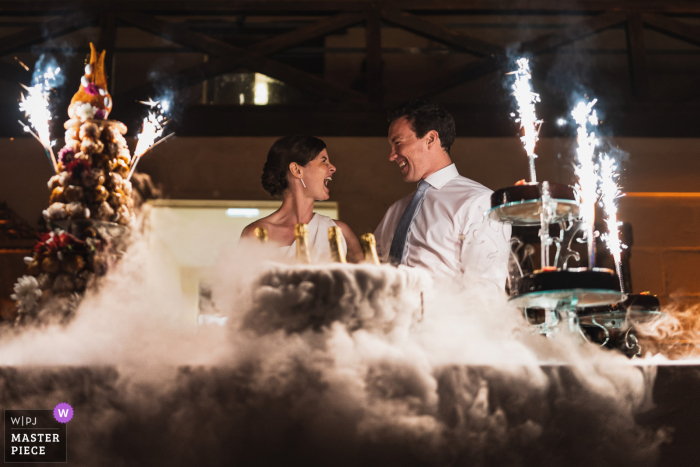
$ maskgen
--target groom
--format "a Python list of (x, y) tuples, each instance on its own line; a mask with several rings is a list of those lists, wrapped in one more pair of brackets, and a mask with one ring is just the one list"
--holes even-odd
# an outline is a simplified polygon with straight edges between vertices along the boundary
[(463, 283), (478, 283), (489, 286), (495, 285), (500, 291), (505, 287), (509, 250), (510, 226), (490, 220), (483, 215), (490, 207), (491, 190), (478, 183), (460, 175), (450, 157), (450, 149), (456, 135), (454, 120), (446, 110), (437, 104), (421, 101), (412, 101), (390, 113), (389, 142), (391, 146), (389, 161), (396, 163), (405, 182), (417, 184), (417, 190), (391, 205), (375, 232), (379, 256), (382, 261), (427, 269), (437, 278), (450, 279)]

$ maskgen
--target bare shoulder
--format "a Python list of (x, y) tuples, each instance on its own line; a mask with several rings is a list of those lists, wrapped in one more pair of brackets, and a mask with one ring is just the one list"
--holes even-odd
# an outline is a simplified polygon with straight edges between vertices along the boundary
[(345, 223), (341, 221), (337, 220), (333, 220), (338, 227), (340, 227), (344, 235), (347, 236), (348, 234), (347, 235), (348, 232), (353, 234), (354, 237), (354, 233), (350, 227)]
[(254, 236), (254, 232), (257, 227), (267, 228), (267, 224), (264, 219), (258, 219), (244, 228), (241, 234), (241, 238), (250, 238)]
[(333, 222), (338, 226), (342, 228), (340, 229), (345, 229), (350, 227), (345, 223), (341, 221), (334, 219), (333, 218)]

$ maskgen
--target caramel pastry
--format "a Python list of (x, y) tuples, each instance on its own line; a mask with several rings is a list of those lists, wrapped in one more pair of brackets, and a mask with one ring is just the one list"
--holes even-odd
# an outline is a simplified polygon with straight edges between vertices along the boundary
[(61, 263), (62, 270), (67, 273), (75, 275), (85, 267), (85, 262), (81, 255), (74, 254), (66, 256)]
[(105, 221), (110, 221), (114, 217), (115, 213), (114, 209), (105, 201), (100, 204), (97, 213), (98, 218)]
[(82, 200), (84, 192), (81, 186), (70, 185), (64, 189), (64, 194), (66, 201), (70, 203), (80, 201)]
[(59, 181), (60, 185), (65, 187), (69, 185), (72, 177), (72, 174), (68, 172), (62, 172), (58, 175), (59, 177)]
[(66, 142), (70, 140), (76, 140), (81, 139), (83, 138), (79, 138), (79, 133), (78, 128), (74, 127), (71, 127), (66, 130), (65, 134), (65, 138)]
[(52, 275), (47, 273), (40, 273), (37, 277), (37, 281), (39, 285), (39, 288), (43, 291), (51, 288), (53, 281)]
[(76, 161), (83, 161), (88, 162), (90, 161), (90, 157), (88, 153), (84, 152), (79, 152), (74, 156)]
[(66, 211), (69, 217), (74, 218), (89, 218), (89, 210), (83, 203), (79, 202), (72, 202), (66, 205)]
[(49, 180), (47, 185), (48, 185), (49, 190), (53, 191), (53, 189), (59, 186), (60, 186), (60, 179), (59, 175), (53, 175)]
[(66, 200), (64, 193), (64, 188), (60, 186), (56, 186), (51, 193), (50, 197), (49, 204), (52, 205), (55, 203), (64, 203)]
[(117, 156), (117, 155), (119, 151), (119, 147), (117, 143), (113, 142), (106, 142), (104, 151), (108, 156), (113, 157)]
[(130, 222), (131, 218), (131, 213), (127, 207), (127, 206), (123, 205), (119, 208), (118, 213), (120, 216), (118, 223), (122, 225), (126, 225)]
[(99, 138), (101, 134), (101, 127), (96, 124), (92, 122), (86, 122), (80, 126), (79, 136), (82, 141), (87, 137), (95, 139)]
[(115, 191), (110, 194), (109, 199), (109, 204), (115, 207), (115, 208), (119, 208), (123, 203), (124, 205), (123, 197), (120, 192)]
[(93, 168), (88, 172), (84, 175), (84, 183), (86, 187), (95, 187), (99, 186), (104, 185), (105, 181), (105, 177), (102, 170)]
[(89, 137), (85, 137), (87, 138), (82, 139), (81, 146), (81, 151), (87, 154), (92, 154), (100, 151), (97, 151), (97, 140), (94, 140), (96, 139)]
[(48, 207), (47, 212), (50, 218), (50, 219), (57, 220), (64, 219), (67, 215), (66, 204), (59, 202), (55, 202)]
[(95, 201), (99, 203), (103, 202), (109, 197), (109, 193), (107, 189), (103, 186), (98, 186), (94, 191)]
[(42, 267), (41, 268), (41, 263), (36, 259), (34, 259), (28, 266), (28, 274), (35, 276), (39, 274), (40, 274)]
[(122, 178), (126, 178), (129, 172), (129, 166), (122, 160), (118, 160), (113, 163), (112, 172), (119, 174)]
[(41, 263), (41, 268), (42, 272), (54, 274), (59, 272), (60, 267), (60, 263), (54, 256), (50, 256), (43, 259)]

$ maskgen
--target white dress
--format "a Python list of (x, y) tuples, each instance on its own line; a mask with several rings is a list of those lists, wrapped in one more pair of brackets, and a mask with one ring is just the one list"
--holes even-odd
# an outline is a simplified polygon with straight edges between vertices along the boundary
[[(309, 236), (309, 244), (312, 263), (318, 263), (331, 262), (332, 260), (328, 235), (329, 228), (333, 227), (338, 225), (330, 217), (315, 213), (308, 224)], [(291, 259), (296, 258), (296, 249), (297, 245), (295, 240), (290, 246), (280, 247), (280, 251), (283, 257)], [(344, 237), (342, 241), (344, 251), (347, 256), (347, 245)]]

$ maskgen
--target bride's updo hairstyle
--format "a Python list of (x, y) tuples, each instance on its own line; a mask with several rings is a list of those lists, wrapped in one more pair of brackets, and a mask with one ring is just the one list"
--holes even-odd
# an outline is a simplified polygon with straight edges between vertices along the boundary
[(294, 162), (301, 166), (305, 166), (317, 156), (322, 150), (326, 148), (326, 144), (320, 139), (306, 135), (294, 135), (280, 138), (273, 144), (268, 153), (267, 160), (263, 168), (262, 181), (263, 188), (273, 196), (282, 195), (289, 185), (288, 175), (289, 171), (289, 165)]

